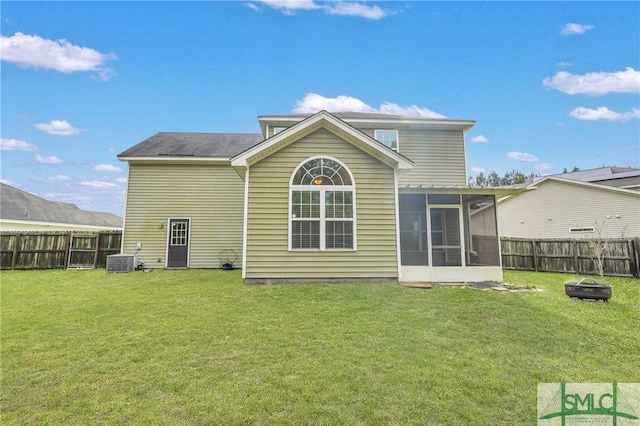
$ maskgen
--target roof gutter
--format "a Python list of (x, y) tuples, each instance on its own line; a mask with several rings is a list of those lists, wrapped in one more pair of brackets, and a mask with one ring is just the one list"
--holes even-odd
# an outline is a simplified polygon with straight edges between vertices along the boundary
[(126, 162), (134, 162), (138, 163), (147, 162), (200, 162), (219, 163), (223, 163), (228, 164), (232, 158), (226, 157), (206, 157), (184, 156), (178, 156), (164, 155), (160, 157), (117, 157), (119, 161)]

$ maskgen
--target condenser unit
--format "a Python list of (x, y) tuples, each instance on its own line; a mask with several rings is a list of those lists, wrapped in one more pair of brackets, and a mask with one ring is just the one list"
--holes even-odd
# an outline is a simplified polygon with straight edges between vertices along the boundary
[(113, 273), (120, 272), (130, 272), (134, 271), (137, 265), (136, 259), (136, 255), (126, 254), (116, 254), (107, 256), (106, 270)]

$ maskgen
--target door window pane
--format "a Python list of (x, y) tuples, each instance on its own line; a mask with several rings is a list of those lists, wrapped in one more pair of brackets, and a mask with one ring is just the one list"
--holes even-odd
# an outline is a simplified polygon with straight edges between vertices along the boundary
[(187, 245), (187, 222), (173, 222), (171, 232), (171, 245)]

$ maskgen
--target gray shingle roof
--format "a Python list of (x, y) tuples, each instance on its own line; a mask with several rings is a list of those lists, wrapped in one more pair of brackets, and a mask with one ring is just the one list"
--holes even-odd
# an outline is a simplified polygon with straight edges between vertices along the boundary
[(259, 133), (196, 133), (174, 132), (160, 132), (119, 154), (118, 158), (123, 159), (127, 158), (162, 157), (197, 157), (230, 158), (263, 141), (263, 136)]
[(81, 210), (74, 204), (50, 201), (2, 183), (1, 182), (0, 202), (0, 218), (4, 220), (13, 220), (56, 223), (62, 224), (85, 225), (97, 227), (122, 228), (123, 224), (123, 219), (114, 214)]

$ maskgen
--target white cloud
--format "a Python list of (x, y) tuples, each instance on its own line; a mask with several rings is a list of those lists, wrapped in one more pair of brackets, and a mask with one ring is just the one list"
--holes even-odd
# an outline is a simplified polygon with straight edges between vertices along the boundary
[(110, 164), (99, 164), (101, 165), (97, 165), (92, 168), (93, 171), (102, 171), (117, 172), (121, 172), (122, 170), (120, 167), (114, 166)]
[(125, 183), (127, 182), (127, 178), (126, 178), (120, 177), (122, 178), (115, 178), (116, 182), (121, 183)]
[(471, 142), (478, 143), (487, 143), (490, 141), (486, 137), (482, 135), (478, 135), (478, 136), (472, 138), (471, 141)]
[(37, 180), (46, 183), (57, 183), (71, 180), (71, 177), (65, 175), (59, 174), (58, 175), (52, 176), (45, 178), (35, 179)]
[(472, 172), (477, 173), (485, 173), (486, 171), (486, 169), (485, 168), (477, 167), (472, 167), (471, 170)]
[(75, 128), (69, 124), (66, 120), (52, 120), (48, 123), (38, 123), (34, 125), (35, 128), (49, 134), (54, 135), (64, 136), (75, 135), (85, 131), (85, 129), (79, 129)]
[(531, 154), (518, 152), (509, 152), (506, 154), (507, 158), (508, 158), (520, 161), (529, 162), (534, 162), (539, 161), (537, 157)]
[(37, 154), (36, 158), (36, 162), (42, 164), (58, 164), (63, 163), (61, 159), (55, 156), (51, 156), (43, 157)]
[(615, 121), (622, 122), (634, 119), (640, 119), (640, 109), (635, 108), (628, 112), (623, 113), (615, 112), (605, 107), (600, 107), (596, 109), (592, 109), (581, 107), (573, 109), (568, 115), (579, 120), (594, 121)]
[(540, 163), (538, 164), (537, 164), (533, 167), (537, 170), (551, 170), (555, 168), (555, 166), (549, 163)]
[(640, 93), (640, 71), (637, 71), (630, 67), (628, 67), (623, 71), (611, 73), (605, 72), (594, 72), (581, 75), (576, 75), (563, 71), (557, 73), (552, 77), (548, 77), (543, 80), (543, 84), (548, 87), (569, 94), (588, 94), (594, 96), (604, 95), (610, 93)]
[(318, 9), (321, 7), (313, 0), (261, 0), (261, 2), (273, 8), (278, 9), (285, 11), (306, 10)]
[(27, 142), (22, 140), (5, 138), (0, 138), (0, 150), (9, 151), (38, 151), (37, 147)]
[(104, 66), (105, 62), (116, 58), (114, 54), (104, 54), (87, 47), (76, 46), (65, 40), (48, 40), (35, 35), (28, 35), (18, 32), (10, 37), (0, 36), (0, 59), (18, 64), (22, 66), (45, 69), (51, 69), (65, 73), (93, 71), (97, 73), (102, 79), (107, 80), (114, 73), (112, 69)]
[(573, 23), (568, 23), (562, 28), (561, 33), (563, 35), (570, 35), (583, 34), (587, 31), (593, 29), (594, 27), (593, 25), (589, 25)]
[[(278, 10), (285, 14), (292, 15), (299, 10), (320, 10), (330, 15), (351, 16), (361, 17), (366, 19), (379, 20), (389, 15), (389, 12), (376, 5), (369, 5), (363, 2), (347, 1), (319, 2), (312, 0), (261, 0), (261, 3)], [(247, 4), (251, 9), (258, 10), (256, 6), (252, 4)]]
[(413, 105), (406, 107), (402, 106), (392, 103), (384, 102), (380, 107), (378, 111), (384, 114), (390, 114), (410, 116), (430, 118), (446, 118), (445, 116), (430, 110), (426, 108), (420, 107)]
[(381, 19), (387, 16), (389, 13), (376, 5), (372, 6), (354, 2), (339, 2), (334, 5), (323, 5), (323, 9), (329, 14), (333, 15), (350, 16), (357, 16), (368, 19), (377, 20)]
[(321, 110), (325, 110), (331, 112), (354, 112), (377, 113), (403, 115), (420, 117), (435, 118), (444, 118), (446, 117), (428, 109), (413, 105), (406, 107), (391, 103), (386, 102), (382, 104), (377, 109), (370, 106), (358, 99), (353, 97), (341, 95), (334, 98), (329, 98), (313, 93), (309, 93), (302, 99), (297, 101), (293, 111), (294, 113), (303, 114), (315, 113)]
[(11, 181), (6, 179), (0, 178), (0, 182), (7, 185), (12, 186), (16, 187), (15, 186), (15, 184)]
[(245, 3), (246, 6), (255, 11), (260, 11), (260, 9), (255, 3), (249, 2), (250, 3)]
[(327, 98), (318, 94), (312, 93), (307, 93), (303, 99), (296, 101), (296, 105), (293, 112), (302, 114), (319, 112), (321, 110), (326, 110), (332, 112), (348, 111), (373, 113), (378, 111), (356, 98), (342, 95), (335, 98)]
[(119, 185), (116, 184), (111, 182), (92, 180), (94, 181), (89, 181), (81, 182), (80, 185), (87, 186), (96, 189), (119, 189)]

